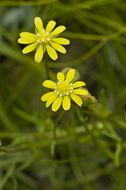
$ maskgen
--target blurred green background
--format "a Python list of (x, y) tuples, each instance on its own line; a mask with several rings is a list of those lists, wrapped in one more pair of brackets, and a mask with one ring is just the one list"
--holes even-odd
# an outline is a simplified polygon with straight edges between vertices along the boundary
[[(126, 0), (33, 0), (0, 0), (0, 142), (0, 190), (103, 190), (126, 190), (126, 88)], [(24, 56), (21, 51), (24, 46), (17, 44), (17, 40), (21, 31), (25, 31), (34, 32), (34, 23), (33, 21), (35, 16), (40, 16), (45, 26), (49, 20), (55, 19), (58, 25), (65, 25), (68, 29), (61, 35), (68, 38), (71, 42), (67, 49), (67, 55), (59, 54), (59, 58), (57, 62), (53, 62), (49, 59), (49, 66), (52, 80), (55, 80), (57, 72), (65, 68), (70, 67), (77, 69), (80, 74), (80, 79), (86, 82), (89, 92), (98, 100), (94, 104), (91, 96), (84, 99), (84, 106), (80, 109), (73, 103), (70, 111), (65, 112), (61, 108), (58, 112), (53, 113), (50, 108), (46, 109), (44, 103), (39, 99), (48, 90), (42, 87), (42, 82), (46, 79), (44, 63), (38, 64), (34, 62), (34, 52)]]

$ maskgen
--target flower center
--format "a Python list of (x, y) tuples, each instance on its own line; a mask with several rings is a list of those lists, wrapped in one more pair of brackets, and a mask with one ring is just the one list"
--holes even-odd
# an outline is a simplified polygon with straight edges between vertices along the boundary
[(69, 95), (71, 93), (73, 88), (71, 86), (67, 81), (65, 81), (57, 83), (56, 91), (58, 95), (59, 94), (60, 96), (64, 95), (63, 96), (65, 95)]
[(48, 44), (51, 38), (51, 36), (49, 32), (47, 32), (43, 29), (41, 32), (37, 33), (37, 42), (43, 44), (44, 45)]

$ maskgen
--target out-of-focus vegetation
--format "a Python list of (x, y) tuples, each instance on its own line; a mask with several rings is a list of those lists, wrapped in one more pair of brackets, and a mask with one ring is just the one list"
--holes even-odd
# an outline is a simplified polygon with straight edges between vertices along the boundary
[[(0, 142), (0, 190), (83, 190), (122, 190), (126, 189), (126, 0), (33, 0), (0, 0)], [(84, 106), (80, 109), (73, 103), (70, 111), (64, 112), (61, 108), (58, 112), (53, 113), (50, 108), (46, 109), (44, 103), (39, 99), (47, 90), (42, 86), (42, 82), (46, 79), (44, 61), (40, 64), (35, 63), (33, 59), (34, 52), (27, 55), (22, 55), (21, 50), (24, 46), (17, 44), (17, 39), (22, 31), (34, 32), (34, 25), (33, 21), (35, 16), (41, 16), (45, 25), (52, 19), (56, 20), (57, 25), (65, 25), (68, 29), (61, 35), (70, 39), (72, 43), (67, 47), (68, 53), (65, 55), (59, 54), (59, 58), (57, 62), (53, 62), (49, 59), (49, 67), (52, 79), (55, 80), (57, 72), (67, 67), (71, 67), (77, 69), (80, 74), (81, 80), (85, 81), (88, 89), (92, 96), (88, 97), (84, 99)], [(97, 98), (97, 102), (93, 103), (92, 95)]]

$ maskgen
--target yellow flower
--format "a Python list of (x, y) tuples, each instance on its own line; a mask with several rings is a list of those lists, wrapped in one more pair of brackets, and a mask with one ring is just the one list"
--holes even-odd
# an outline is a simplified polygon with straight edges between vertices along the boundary
[(56, 50), (64, 54), (66, 53), (66, 49), (61, 45), (67, 45), (71, 42), (67, 39), (58, 37), (57, 36), (66, 29), (66, 27), (62, 25), (54, 29), (56, 22), (52, 20), (48, 22), (48, 23), (45, 29), (44, 30), (43, 23), (40, 17), (35, 17), (34, 21), (36, 30), (36, 34), (35, 34), (28, 32), (24, 32), (20, 33), (20, 38), (18, 39), (18, 43), (23, 44), (31, 44), (27, 46), (22, 50), (23, 54), (29, 53), (30, 52), (36, 49), (35, 58), (35, 62), (36, 62), (40, 63), (43, 57), (44, 52), (47, 50), (47, 52), (51, 59), (56, 60), (58, 57)]
[(61, 105), (62, 104), (64, 110), (69, 110), (71, 106), (71, 98), (78, 106), (82, 106), (82, 102), (83, 104), (81, 97), (78, 95), (87, 95), (88, 93), (88, 91), (80, 87), (82, 87), (86, 85), (84, 82), (80, 81), (73, 83), (72, 82), (74, 78), (75, 72), (75, 70), (74, 69), (70, 69), (67, 73), (65, 78), (64, 74), (62, 72), (58, 72), (57, 75), (58, 82), (56, 83), (50, 80), (46, 80), (43, 82), (43, 86), (49, 88), (53, 90), (52, 92), (49, 92), (43, 95), (41, 98), (42, 101), (46, 101), (46, 107), (49, 107), (52, 103), (52, 111), (57, 111)]

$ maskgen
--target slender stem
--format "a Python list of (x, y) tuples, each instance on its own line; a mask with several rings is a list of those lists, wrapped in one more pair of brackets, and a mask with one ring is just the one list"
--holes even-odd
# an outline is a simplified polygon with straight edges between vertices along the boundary
[(66, 111), (62, 111), (57, 118), (54, 124), (53, 132), (54, 138), (55, 140), (56, 138), (56, 130), (57, 124), (60, 120), (64, 114), (65, 112)]
[(47, 78), (48, 79), (50, 79), (49, 71), (47, 58), (45, 56), (44, 64), (45, 62), (45, 70)]

